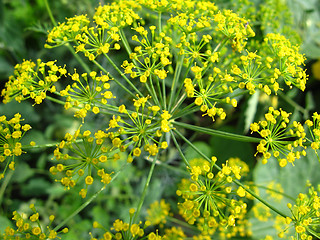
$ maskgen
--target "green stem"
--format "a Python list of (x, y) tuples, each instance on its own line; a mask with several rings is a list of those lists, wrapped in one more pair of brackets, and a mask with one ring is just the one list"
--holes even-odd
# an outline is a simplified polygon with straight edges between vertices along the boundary
[(2, 183), (0, 190), (0, 206), (2, 205), (3, 197), (5, 190), (11, 179), (14, 173), (14, 171), (9, 171), (9, 173), (7, 173), (5, 178), (3, 182)]
[(311, 229), (311, 228), (308, 227), (307, 230), (309, 232), (314, 236), (318, 238), (319, 240), (320, 238), (320, 234), (319, 234)]
[(178, 63), (176, 67), (176, 69), (174, 75), (173, 81), (171, 87), (171, 92), (169, 102), (168, 109), (171, 113), (171, 107), (173, 103), (174, 96), (176, 96), (176, 90), (180, 76), (183, 64), (183, 55), (180, 60), (178, 58)]
[[(180, 168), (175, 167), (177, 166), (172, 166), (166, 163), (158, 161), (156, 164), (160, 167), (161, 167), (171, 170), (169, 171), (174, 171), (181, 174), (182, 175), (189, 176), (190, 174), (189, 172)], [(152, 159), (153, 160), (148, 160), (151, 162), (154, 160)]]
[[(272, 210), (278, 214), (285, 218), (288, 216), (264, 200), (254, 192), (245, 186), (240, 182), (237, 180), (233, 180), (233, 182), (239, 186), (240, 186), (247, 192), (257, 199), (259, 201)], [(191, 147), (199, 154), (205, 159), (210, 162), (211, 162), (211, 159), (204, 154), (193, 144), (187, 139), (179, 132), (176, 130), (173, 131), (180, 137)], [(221, 171), (221, 169), (218, 165), (214, 164), (214, 166), (217, 170)]]
[(93, 63), (106, 74), (108, 74), (113, 80), (114, 81), (123, 89), (130, 95), (134, 97), (135, 98), (137, 97), (127, 88), (115, 78), (107, 71), (106, 71), (104, 67), (102, 67), (99, 63), (94, 60)]
[[(132, 52), (132, 50), (128, 42), (124, 32), (122, 28), (119, 32), (120, 36), (122, 41), (129, 56), (130, 56), (130, 55)], [(138, 67), (139, 66), (137, 61), (134, 59), (132, 59), (132, 60), (134, 64), (134, 65)], [(138, 71), (141, 71), (138, 69), (137, 67)]]
[(271, 191), (278, 194), (283, 196), (293, 201), (297, 200), (296, 199), (286, 194), (276, 190), (260, 185), (251, 184), (247, 184), (247, 185), (259, 188), (265, 189), (269, 191)]
[(198, 132), (204, 133), (209, 135), (224, 138), (238, 141), (245, 142), (249, 142), (256, 143), (260, 142), (261, 139), (260, 138), (245, 136), (237, 134), (225, 132), (208, 128), (191, 125), (186, 123), (176, 122), (174, 120), (173, 124), (177, 126), (181, 127)]
[[(103, 186), (101, 189), (92, 196), (84, 203), (79, 207), (69, 216), (65, 219), (58, 225), (52, 230), (56, 231), (59, 230), (61, 228), (70, 220), (80, 212), (94, 200), (106, 187), (107, 186)], [(122, 167), (112, 178), (109, 184), (115, 180), (123, 169), (126, 167), (127, 163), (122, 166)]]
[(190, 167), (190, 165), (188, 161), (185, 157), (175, 137), (172, 131), (170, 131), (172, 139), (173, 139), (175, 145), (179, 152), (179, 153), (186, 165), (186, 166)]
[(305, 118), (308, 118), (308, 110), (303, 108), (290, 98), (281, 92), (279, 91), (277, 94), (284, 100), (296, 109), (302, 113), (303, 113)]
[[(194, 102), (181, 109), (177, 109), (172, 113), (171, 113), (173, 117), (172, 119), (177, 119), (183, 116), (185, 116), (192, 113), (199, 111), (199, 107), (195, 105), (195, 103)], [(177, 113), (174, 112), (178, 111)]]
[(50, 7), (48, 3), (48, 0), (44, 0), (47, 11), (49, 15), (50, 19), (54, 26), (57, 26), (57, 24), (54, 18)]
[(178, 101), (177, 100), (175, 106), (173, 106), (173, 108), (171, 110), (172, 115), (174, 115), (175, 111), (176, 110), (178, 106), (180, 106), (185, 99), (186, 97), (186, 93), (184, 93), (180, 98)]
[[(28, 145), (24, 145), (21, 147), (23, 150), (34, 149), (41, 148), (45, 148), (56, 147), (60, 142), (60, 141), (58, 142), (51, 143), (38, 145), (32, 146)], [(84, 140), (81, 139), (79, 139), (74, 142), (78, 142), (76, 143), (81, 142)]]
[[(114, 68), (125, 80), (139, 95), (143, 97), (143, 95), (135, 86), (126, 76), (118, 67), (108, 55), (104, 53), (104, 55), (108, 61)], [(120, 84), (115, 78), (114, 81), (118, 84), (127, 91), (126, 89), (127, 89), (124, 85)], [(104, 69), (100, 64), (96, 66), (99, 66), (99, 68), (103, 68)], [(95, 64), (98, 64), (96, 63), (98, 62), (94, 61)], [(106, 70), (103, 71), (107, 72)], [(128, 91), (130, 92), (129, 89)], [(133, 92), (132, 94), (134, 95)]]
[[(155, 155), (155, 156), (152, 162), (151, 168), (150, 168), (148, 176), (142, 193), (141, 196), (140, 200), (138, 204), (137, 210), (135, 214), (133, 219), (133, 223), (136, 223), (142, 207), (147, 191), (151, 180), (151, 178), (153, 174), (154, 169), (158, 158), (159, 152)], [(163, 136), (162, 136), (159, 141), (160, 143), (162, 140)]]
[(47, 95), (46, 98), (47, 99), (51, 101), (59, 104), (63, 105), (66, 103), (64, 101), (60, 100), (57, 99)]
[(89, 67), (77, 53), (76, 55), (74, 48), (68, 43), (65, 44), (65, 45), (72, 54), (82, 67), (85, 71), (86, 72), (89, 74), (91, 71), (91, 69)]
[(159, 36), (162, 31), (162, 21), (161, 23), (162, 17), (162, 12), (159, 11), (158, 14), (158, 22)]
[(196, 227), (185, 222), (170, 216), (166, 216), (166, 219), (173, 223), (175, 223), (179, 225), (193, 230), (199, 232), (199, 229)]
[(145, 85), (148, 91), (152, 97), (152, 99), (156, 102), (154, 103), (160, 107), (160, 103), (156, 93), (152, 79), (152, 78), (151, 74), (149, 77), (150, 83), (150, 88), (149, 86), (146, 82), (146, 85)]

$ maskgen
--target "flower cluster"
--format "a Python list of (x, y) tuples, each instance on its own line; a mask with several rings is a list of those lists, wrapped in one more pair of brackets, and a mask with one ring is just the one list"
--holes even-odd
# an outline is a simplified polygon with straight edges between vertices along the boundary
[[(286, 230), (293, 225), (295, 229), (295, 235), (290, 238), (295, 240), (302, 239), (313, 239), (312, 235), (319, 237), (319, 232), (318, 234), (320, 222), (319, 218), (320, 214), (320, 199), (318, 195), (318, 191), (313, 188), (315, 187), (310, 187), (308, 194), (299, 193), (299, 194), (295, 204), (293, 205), (289, 203), (288, 206), (292, 214), (292, 217), (286, 219), (286, 223), (290, 226), (282, 232), (288, 231)], [(279, 235), (284, 234), (283, 232)]]
[(97, 72), (93, 71), (88, 74), (86, 73), (81, 74), (81, 79), (79, 74), (76, 71), (74, 74), (70, 75), (73, 82), (72, 86), (67, 85), (65, 89), (60, 91), (60, 95), (67, 98), (64, 106), (66, 110), (73, 107), (77, 109), (74, 115), (76, 117), (84, 119), (86, 116), (88, 111), (92, 111), (94, 114), (98, 114), (101, 108), (97, 107), (101, 105), (105, 106), (109, 99), (115, 98), (110, 90), (110, 86), (109, 82), (110, 78), (108, 75), (100, 74), (102, 75), (98, 77)]
[(179, 228), (175, 227), (171, 227), (173, 228), (165, 229), (164, 231), (165, 233), (162, 238), (164, 240), (172, 240), (170, 239), (182, 240), (186, 238), (187, 237), (183, 231), (179, 226)]
[[(109, 137), (112, 141), (113, 147), (124, 150), (130, 145), (131, 150), (128, 157), (128, 162), (132, 162), (134, 157), (139, 157), (143, 150), (148, 152), (149, 156), (153, 156), (157, 155), (160, 149), (166, 149), (168, 145), (166, 141), (160, 142), (157, 140), (165, 133), (169, 132), (171, 128), (170, 122), (171, 115), (166, 111), (160, 112), (160, 107), (155, 105), (153, 106), (146, 106), (150, 97), (136, 97), (138, 98), (133, 100), (135, 109), (134, 111), (127, 110), (124, 104), (118, 108), (119, 113), (127, 117), (113, 116), (109, 123)], [(122, 141), (120, 138), (121, 136), (127, 136)]]
[(30, 204), (30, 209), (32, 210), (33, 214), (28, 217), (26, 214), (22, 213), (21, 214), (16, 211), (13, 212), (13, 219), (17, 228), (16, 229), (9, 227), (6, 228), (4, 234), (2, 235), (3, 239), (35, 239), (33, 240), (40, 239), (60, 239), (59, 234), (68, 232), (68, 228), (65, 228), (58, 232), (53, 229), (51, 225), (56, 216), (50, 215), (49, 219), (49, 223), (46, 227), (42, 227), (39, 220), (39, 214), (36, 210), (34, 204)]
[(5, 88), (2, 90), (1, 94), (4, 98), (4, 104), (14, 99), (18, 102), (30, 98), (34, 100), (35, 104), (40, 104), (46, 97), (47, 91), (51, 92), (55, 92), (56, 88), (54, 84), (62, 77), (66, 75), (67, 72), (65, 68), (56, 65), (55, 62), (56, 61), (42, 62), (39, 58), (36, 63), (29, 60), (24, 60), (21, 64), (17, 64), (15, 67), (13, 76), (9, 77), (9, 81), (5, 84)]
[(18, 112), (14, 117), (9, 120), (7, 120), (5, 115), (0, 116), (0, 163), (7, 161), (3, 171), (0, 175), (1, 180), (4, 176), (7, 169), (8, 168), (14, 171), (15, 167), (15, 156), (19, 156), (23, 153), (22, 146), (20, 142), (22, 138), (27, 131), (31, 129), (31, 126), (28, 124), (21, 125), (22, 120), (21, 116)]
[(161, 201), (156, 201), (150, 205), (150, 206), (147, 210), (147, 215), (146, 219), (152, 224), (150, 225), (160, 225), (160, 227), (164, 227), (163, 226), (166, 222), (166, 218), (169, 214), (170, 209), (170, 205), (167, 203), (166, 203), (164, 199), (161, 199)]
[(83, 178), (85, 178), (85, 188), (82, 188), (79, 193), (82, 198), (85, 198), (87, 194), (87, 188), (94, 183), (95, 173), (103, 184), (109, 184), (111, 180), (111, 174), (105, 172), (104, 163), (109, 159), (119, 159), (119, 155), (116, 151), (112, 151), (105, 145), (108, 134), (100, 130), (93, 134), (88, 130), (81, 132), (79, 128), (73, 135), (67, 133), (64, 140), (58, 145), (54, 152), (54, 158), (59, 162), (57, 165), (50, 168), (50, 172), (54, 175), (61, 177), (59, 181), (65, 188), (69, 189), (73, 187)]
[(102, 54), (105, 55), (111, 50), (119, 50), (121, 47), (119, 43), (120, 39), (121, 29), (126, 26), (131, 25), (140, 18), (135, 12), (134, 9), (140, 6), (133, 1), (124, 1), (121, 5), (115, 3), (98, 7), (93, 17), (94, 23), (92, 27), (90, 25), (90, 21), (86, 15), (80, 15), (72, 18), (68, 18), (66, 22), (62, 23), (55, 27), (53, 29), (48, 35), (47, 43), (49, 44), (44, 45), (48, 48), (60, 46), (68, 42), (73, 42), (75, 45), (76, 52), (81, 52), (92, 61), (98, 56)]
[(317, 151), (320, 147), (320, 116), (316, 111), (314, 114), (313, 112), (312, 120), (314, 121), (308, 120), (306, 120), (305, 125), (308, 127), (310, 135), (310, 140), (308, 137), (307, 140), (310, 144), (312, 149), (314, 149), (318, 159), (320, 159)]
[(150, 26), (151, 36), (152, 37), (148, 36), (148, 31), (142, 26), (137, 26), (134, 30), (141, 36), (133, 35), (131, 39), (139, 44), (134, 48), (134, 52), (131, 53), (129, 57), (134, 62), (129, 62), (126, 60), (123, 62), (122, 67), (124, 70), (125, 74), (130, 74), (130, 77), (133, 78), (139, 77), (140, 83), (145, 83), (150, 79), (150, 87), (153, 87), (152, 78), (157, 77), (160, 79), (165, 79), (167, 76), (167, 72), (164, 68), (171, 64), (171, 56), (169, 44), (171, 43), (172, 39), (163, 33), (156, 37), (155, 33), (156, 29), (156, 26)]
[(242, 219), (246, 212), (246, 205), (243, 201), (230, 198), (230, 194), (236, 195), (243, 197), (246, 195), (245, 190), (241, 187), (237, 188), (231, 184), (236, 179), (240, 179), (240, 167), (233, 165), (232, 167), (228, 165), (228, 161), (222, 165), (222, 169), (218, 172), (214, 174), (214, 170), (213, 167), (217, 159), (213, 156), (210, 164), (207, 160), (197, 159), (190, 163), (191, 166), (189, 170), (190, 171), (191, 179), (184, 179), (179, 186), (176, 194), (183, 197), (184, 201), (178, 205), (180, 210), (180, 213), (188, 223), (194, 225), (197, 221), (197, 226), (200, 231), (205, 234), (212, 235), (218, 228), (233, 227), (236, 225), (236, 219)]
[(281, 78), (284, 80), (285, 84), (292, 88), (292, 85), (304, 91), (307, 79), (306, 71), (300, 65), (304, 65), (305, 57), (299, 53), (299, 47), (291, 45), (290, 41), (280, 34), (275, 34), (271, 33), (266, 35), (265, 41), (269, 48), (270, 47), (271, 51), (277, 58), (279, 64), (278, 68), (274, 68), (274, 76), (270, 79), (273, 81), (280, 81), (277, 79)]
[[(114, 221), (113, 226), (110, 230), (105, 229), (100, 223), (96, 222), (92, 223), (94, 228), (99, 228), (104, 229), (105, 233), (103, 234), (103, 238), (100, 239), (103, 240), (120, 239), (127, 240), (141, 238), (145, 237), (149, 240), (161, 240), (161, 238), (158, 234), (158, 233), (151, 232), (151, 233), (145, 235), (145, 230), (149, 225), (150, 227), (150, 222), (146, 221), (143, 226), (141, 226), (142, 222), (137, 223), (139, 224), (133, 223), (133, 219), (135, 211), (134, 209), (129, 209), (130, 217), (129, 223), (122, 221), (124, 220), (117, 219)], [(96, 239), (91, 236), (91, 240), (98, 240)]]
[(291, 124), (289, 118), (290, 114), (283, 110), (276, 110), (270, 107), (269, 112), (265, 114), (265, 120), (261, 121), (257, 123), (252, 123), (250, 127), (251, 130), (260, 134), (263, 139), (257, 147), (257, 153), (263, 154), (263, 163), (267, 163), (268, 160), (272, 155), (269, 150), (271, 150), (275, 158), (277, 158), (281, 167), (285, 167), (289, 163), (294, 164), (295, 159), (299, 159), (301, 155), (306, 155), (304, 144), (306, 134), (302, 124), (298, 122), (294, 121)]
[(235, 13), (230, 10), (225, 10), (222, 12), (220, 12), (214, 16), (214, 21), (218, 23), (217, 24), (216, 30), (223, 33), (227, 38), (231, 40), (232, 48), (238, 52), (242, 52), (242, 51), (246, 45), (246, 41), (248, 37), (254, 37), (255, 35), (254, 31), (252, 29), (249, 24), (248, 20), (244, 19), (240, 17)]

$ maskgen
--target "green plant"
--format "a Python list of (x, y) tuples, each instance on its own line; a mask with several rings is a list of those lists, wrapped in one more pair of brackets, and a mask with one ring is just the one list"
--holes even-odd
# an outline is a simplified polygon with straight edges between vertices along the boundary
[[(319, 116), (316, 112), (308, 119), (309, 111), (291, 100), (286, 93), (305, 90), (308, 77), (304, 68), (305, 56), (299, 52), (299, 47), (281, 34), (267, 33), (256, 35), (254, 25), (247, 19), (230, 10), (223, 10), (210, 1), (143, 1), (122, 0), (98, 6), (93, 16), (78, 15), (57, 24), (46, 0), (46, 6), (54, 27), (48, 34), (46, 47), (52, 51), (61, 46), (67, 46), (82, 68), (70, 70), (66, 65), (60, 66), (57, 61), (25, 60), (17, 65), (1, 93), (4, 103), (32, 101), (34, 108), (48, 100), (61, 106), (61, 116), (71, 113), (72, 125), (58, 141), (38, 143), (31, 138), (29, 143), (23, 141), (32, 131), (30, 124), (23, 124), (22, 114), (16, 113), (12, 119), (0, 116), (0, 161), (3, 165), (1, 200), (15, 169), (26, 154), (38, 149), (54, 149), (51, 157), (45, 156), (43, 171), (49, 173), (55, 188), (50, 188), (44, 181), (37, 183), (50, 190), (50, 202), (62, 195), (67, 197), (60, 202), (61, 207), (56, 213), (59, 224), (52, 226), (54, 216), (39, 218), (40, 212), (31, 204), (28, 217), (15, 211), (13, 217), (16, 227), (7, 227), (2, 235), (3, 239), (24, 238), (37, 239), (76, 238), (85, 238), (79, 229), (95, 228), (90, 234), (91, 239), (186, 239), (235, 238), (270, 239), (274, 238), (311, 239), (319, 236), (319, 203), (317, 179), (310, 173), (294, 183), (302, 187), (288, 193), (285, 181), (295, 176), (291, 173), (317, 169), (319, 142)], [(255, 122), (250, 107), (241, 114), (240, 104), (257, 105), (259, 97), (267, 99), (261, 109), (260, 118)], [(238, 115), (246, 115), (244, 129), (253, 135), (224, 130), (237, 121)], [(69, 222), (94, 203), (92, 220), (83, 221), (78, 225)], [(162, 173), (174, 176), (174, 191), (160, 182)], [(259, 223), (269, 221), (271, 226), (265, 233), (254, 229)], [(238, 147), (242, 152), (243, 160), (227, 154)], [(283, 98), (282, 109), (271, 101), (279, 95)], [(124, 192), (122, 201), (106, 198), (114, 191), (117, 198)], [(299, 113), (291, 114), (285, 109), (295, 107)], [(256, 145), (256, 153), (251, 154), (252, 147), (249, 143)], [(298, 120), (297, 114), (306, 118), (304, 123)], [(307, 183), (309, 190), (303, 194), (303, 186)], [(210, 139), (212, 145), (206, 144), (202, 138)], [(108, 211), (106, 206), (119, 208)], [(70, 193), (60, 191), (61, 186)]]

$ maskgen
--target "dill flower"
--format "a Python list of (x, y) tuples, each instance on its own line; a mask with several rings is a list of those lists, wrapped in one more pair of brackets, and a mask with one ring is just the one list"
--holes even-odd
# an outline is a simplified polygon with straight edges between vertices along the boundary
[(318, 195), (318, 191), (311, 185), (307, 194), (301, 193), (298, 196), (294, 205), (290, 203), (287, 205), (291, 212), (292, 216), (291, 218), (287, 217), (286, 222), (288, 227), (282, 232), (288, 231), (288, 228), (294, 227), (295, 233), (290, 237), (293, 239), (313, 239), (313, 237), (319, 237), (319, 228), (320, 222), (319, 218), (320, 212), (319, 213), (320, 203), (320, 199)]
[(30, 98), (34, 100), (35, 104), (40, 104), (46, 98), (46, 94), (48, 91), (53, 93), (56, 92), (56, 88), (54, 84), (60, 79), (67, 74), (66, 68), (55, 65), (55, 61), (42, 62), (39, 58), (36, 63), (29, 60), (24, 60), (21, 64), (17, 64), (14, 69), (14, 75), (9, 77), (9, 81), (5, 83), (5, 87), (0, 94), (4, 97), (3, 103), (7, 103), (13, 99), (15, 99), (18, 103), (26, 99)]
[(48, 35), (46, 47), (49, 48), (60, 46), (68, 42), (73, 43), (77, 53), (82, 51), (87, 58), (92, 61), (96, 59), (96, 57), (102, 54), (106, 54), (111, 50), (119, 50), (121, 47), (119, 43), (120, 39), (120, 32), (122, 28), (133, 24), (136, 20), (140, 19), (139, 15), (135, 12), (134, 8), (140, 8), (139, 4), (135, 3), (132, 1), (123, 1), (122, 4), (114, 3), (104, 5), (97, 8), (92, 21), (85, 15), (81, 15), (70, 18), (68, 18), (66, 22), (58, 24), (58, 26), (54, 27)]
[[(139, 157), (143, 151), (148, 153), (150, 156), (154, 156), (162, 149), (166, 149), (168, 145), (167, 142), (159, 142), (159, 138), (165, 133), (169, 132), (172, 129), (170, 121), (171, 116), (167, 111), (163, 110), (161, 114), (160, 107), (155, 105), (151, 106), (147, 106), (148, 100), (151, 96), (145, 97), (136, 97), (138, 98), (133, 100), (133, 107), (136, 109), (132, 111), (127, 109), (125, 105), (121, 105), (118, 109), (119, 113), (124, 115), (123, 117), (117, 116), (113, 116), (109, 122), (109, 126), (106, 130), (110, 133), (108, 136), (111, 140), (114, 148), (123, 151), (130, 146), (131, 150), (128, 157), (129, 162), (133, 161), (133, 157)], [(123, 136), (127, 136), (124, 139)]]
[(304, 64), (305, 56), (299, 53), (299, 47), (291, 45), (290, 41), (280, 34), (268, 33), (265, 39), (266, 44), (270, 47), (272, 53), (278, 58), (280, 64), (278, 67), (280, 68), (275, 68), (274, 75), (272, 79), (273, 81), (277, 81), (278, 78), (282, 78), (287, 86), (292, 88), (292, 84), (293, 85), (303, 91), (305, 90), (306, 80), (307, 82), (307, 76), (305, 70), (300, 66)]
[[(126, 240), (142, 238), (147, 238), (150, 240), (155, 240), (162, 239), (158, 235), (158, 233), (154, 233), (152, 232), (148, 234), (145, 234), (145, 230), (149, 225), (150, 227), (150, 223), (151, 222), (147, 221), (143, 224), (143, 226), (141, 221), (137, 224), (133, 222), (133, 218), (135, 211), (134, 209), (130, 209), (129, 213), (130, 217), (129, 222), (126, 222), (122, 220), (118, 219), (117, 219), (113, 222), (112, 226), (109, 231), (100, 224), (101, 223), (95, 222), (93, 223), (93, 227), (96, 228), (100, 228), (104, 230), (103, 238), (99, 238), (99, 240), (112, 239), (121, 239)], [(91, 239), (97, 239), (91, 236)]]
[(233, 179), (240, 179), (240, 168), (236, 166), (230, 167), (227, 162), (222, 165), (222, 170), (214, 174), (213, 166), (217, 159), (213, 156), (211, 163), (210, 163), (203, 159), (202, 164), (191, 165), (190, 171), (191, 179), (189, 180), (185, 180), (178, 186), (177, 195), (182, 197), (184, 201), (178, 205), (180, 214), (182, 215), (189, 224), (197, 224), (198, 229), (205, 234), (213, 234), (220, 226), (225, 227), (229, 226), (232, 227), (236, 224), (236, 219), (246, 212), (246, 204), (241, 201), (227, 197), (231, 194), (237, 195), (236, 190), (234, 186), (232, 186)]
[(3, 178), (7, 169), (15, 170), (15, 158), (19, 156), (23, 153), (22, 146), (20, 142), (25, 133), (31, 129), (31, 125), (27, 124), (22, 125), (21, 122), (25, 119), (21, 119), (21, 115), (17, 112), (12, 119), (8, 120), (5, 115), (0, 116), (0, 163), (5, 163), (5, 167), (0, 175), (0, 179)]
[(283, 199), (283, 196), (284, 190), (280, 183), (276, 183), (275, 181), (271, 181), (266, 187), (267, 187), (266, 193), (268, 194), (268, 198), (271, 198), (276, 201), (279, 202)]
[(257, 146), (257, 150), (256, 155), (259, 153), (263, 154), (263, 163), (267, 163), (268, 159), (272, 156), (269, 150), (270, 150), (275, 158), (279, 161), (279, 165), (282, 167), (286, 166), (288, 162), (289, 163), (294, 164), (295, 159), (299, 159), (301, 155), (306, 155), (304, 144), (306, 134), (303, 127), (301, 123), (295, 121), (291, 123), (289, 119), (290, 114), (281, 109), (280, 110), (276, 110), (270, 107), (269, 112), (265, 114), (265, 120), (261, 121), (258, 123), (252, 123), (250, 127), (251, 130), (260, 134), (264, 139), (260, 141), (259, 145)]
[(59, 162), (50, 168), (50, 172), (60, 178), (58, 181), (67, 189), (73, 188), (77, 183), (79, 185), (80, 179), (84, 179), (85, 187), (80, 190), (79, 195), (83, 198), (85, 198), (87, 194), (87, 188), (94, 183), (96, 176), (97, 175), (101, 182), (106, 185), (110, 183), (112, 173), (106, 173), (102, 163), (106, 162), (109, 159), (118, 159), (119, 155), (116, 151), (110, 151), (110, 147), (106, 147), (106, 140), (108, 135), (104, 131), (100, 130), (93, 134), (88, 130), (82, 132), (79, 128), (72, 136), (69, 132), (65, 136), (65, 140), (62, 140), (54, 151), (54, 158)]
[(76, 108), (74, 116), (80, 118), (84, 119), (87, 115), (88, 111), (91, 111), (95, 114), (99, 114), (101, 106), (107, 107), (108, 100), (115, 98), (113, 94), (110, 90), (110, 85), (109, 81), (111, 80), (109, 76), (102, 74), (98, 76), (97, 72), (93, 71), (88, 74), (86, 73), (81, 74), (81, 77), (76, 71), (72, 74), (69, 74), (73, 82), (71, 86), (67, 85), (65, 89), (60, 91), (60, 95), (66, 98), (64, 107), (65, 109)]
[(33, 204), (31, 203), (30, 208), (34, 214), (28, 217), (26, 213), (19, 213), (16, 211), (13, 212), (13, 219), (15, 223), (16, 228), (7, 227), (2, 235), (2, 239), (61, 239), (60, 235), (68, 232), (68, 228), (65, 228), (58, 232), (52, 229), (52, 223), (55, 218), (52, 214), (48, 219), (49, 224), (45, 227), (41, 226), (39, 219), (39, 214)]
[(306, 125), (309, 131), (308, 130), (308, 134), (306, 138), (307, 142), (310, 143), (311, 148), (315, 151), (315, 153), (317, 156), (319, 161), (320, 161), (319, 154), (318, 156), (318, 152), (320, 145), (320, 115), (316, 112), (314, 112), (312, 117), (312, 121), (309, 119), (305, 121), (305, 125)]
[(153, 225), (160, 225), (160, 227), (164, 227), (163, 226), (166, 222), (166, 218), (169, 214), (170, 209), (170, 205), (167, 203), (166, 203), (164, 199), (161, 199), (159, 203), (159, 201), (156, 201), (150, 205), (150, 206), (147, 210), (147, 215), (146, 220), (150, 222), (152, 226)]
[(165, 233), (162, 238), (164, 240), (182, 240), (186, 238), (187, 237), (183, 231), (180, 227), (176, 228), (178, 227), (172, 227), (168, 229), (164, 229), (164, 233)]
[(217, 22), (216, 30), (219, 31), (225, 35), (232, 42), (232, 46), (235, 51), (241, 52), (244, 48), (246, 44), (247, 37), (254, 37), (255, 35), (247, 20), (238, 16), (238, 15), (230, 10), (224, 10), (223, 12), (219, 11), (214, 17), (214, 21)]
[(236, 167), (240, 168), (240, 176), (243, 177), (247, 176), (250, 170), (249, 171), (249, 167), (248, 164), (240, 159), (241, 158), (236, 157), (234, 158), (229, 158), (228, 161), (228, 165), (231, 167)]
[[(139, 44), (135, 47), (133, 52), (129, 56), (132, 62), (125, 60), (121, 66), (124, 70), (124, 73), (129, 74), (131, 78), (136, 78), (138, 77), (141, 83), (145, 83), (150, 80), (150, 87), (152, 84), (152, 76), (157, 77), (160, 79), (165, 79), (167, 76), (167, 71), (163, 68), (167, 68), (171, 63), (172, 54), (170, 52), (170, 47), (169, 45), (172, 41), (171, 37), (167, 36), (162, 32), (159, 36), (155, 36), (156, 26), (150, 26), (148, 32), (143, 26), (139, 26), (134, 29), (138, 35), (133, 35), (131, 39)], [(151, 38), (148, 34), (150, 35), (149, 30), (151, 33)], [(151, 40), (150, 42), (149, 37)]]

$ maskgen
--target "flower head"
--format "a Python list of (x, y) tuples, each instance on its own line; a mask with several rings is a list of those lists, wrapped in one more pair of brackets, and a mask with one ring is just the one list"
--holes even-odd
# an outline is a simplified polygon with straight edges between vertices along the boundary
[(21, 125), (22, 120), (21, 115), (17, 112), (11, 120), (7, 120), (6, 115), (0, 116), (0, 163), (6, 162), (6, 164), (3, 171), (0, 175), (0, 179), (2, 179), (5, 173), (8, 168), (14, 171), (15, 167), (15, 158), (19, 156), (23, 153), (22, 149), (22, 145), (20, 142), (25, 133), (31, 129), (31, 126), (28, 124)]
[(1, 93), (4, 98), (4, 104), (14, 99), (18, 102), (20, 102), (26, 99), (30, 98), (34, 100), (35, 104), (40, 104), (46, 97), (46, 92), (56, 92), (56, 88), (54, 84), (60, 79), (67, 74), (66, 68), (55, 65), (55, 61), (42, 62), (39, 58), (36, 63), (29, 60), (24, 60), (21, 64), (17, 64), (15, 67), (14, 75), (9, 77), (9, 79)]

